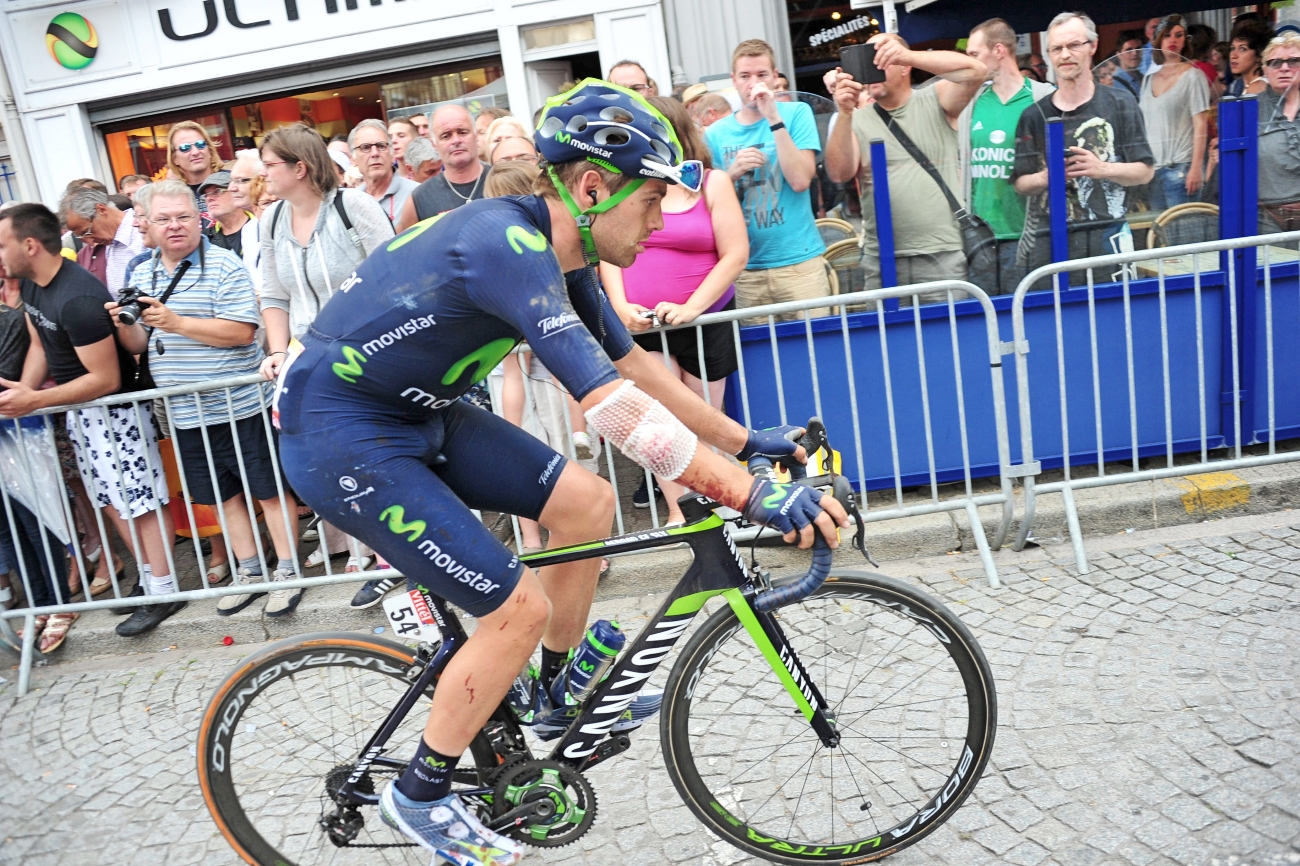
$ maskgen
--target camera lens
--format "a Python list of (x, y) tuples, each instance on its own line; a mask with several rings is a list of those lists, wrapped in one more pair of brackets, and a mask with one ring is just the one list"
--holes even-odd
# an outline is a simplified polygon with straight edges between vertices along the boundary
[(119, 321), (126, 325), (133, 325), (140, 319), (141, 309), (139, 302), (130, 302), (120, 307), (117, 316)]

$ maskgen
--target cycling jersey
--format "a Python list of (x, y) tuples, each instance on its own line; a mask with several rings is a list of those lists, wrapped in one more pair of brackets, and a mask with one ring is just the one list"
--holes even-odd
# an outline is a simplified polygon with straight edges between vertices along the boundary
[(323, 308), (302, 341), (303, 350), (288, 366), (277, 403), (282, 429), (289, 434), (327, 424), (345, 406), (412, 421), (424, 420), (463, 395), (473, 383), (482, 380), (523, 337), (544, 365), (578, 399), (619, 376), (610, 359), (621, 359), (633, 346), (630, 336), (586, 268), (564, 276), (549, 242), (550, 220), (546, 202), (536, 197), (506, 197), (476, 202), (416, 224), (364, 261)]
[(523, 566), (468, 509), (475, 508), (538, 518), (565, 467), (566, 459), (512, 424), (458, 399), (489, 372), (522, 338), (560, 382), (578, 398), (619, 377), (613, 363), (632, 349), (632, 340), (587, 269), (564, 276), (549, 242), (550, 220), (546, 202), (532, 196), (479, 201), (415, 225), (364, 261), (324, 307), (281, 374), (277, 403), (284, 470), (299, 495), (323, 518), (378, 551), (408, 578), (478, 617), (493, 611), (511, 595)]

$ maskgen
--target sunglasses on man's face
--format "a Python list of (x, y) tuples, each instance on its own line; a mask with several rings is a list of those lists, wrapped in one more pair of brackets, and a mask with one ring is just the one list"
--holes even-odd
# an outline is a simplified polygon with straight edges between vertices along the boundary
[(196, 142), (177, 145), (176, 150), (181, 153), (189, 153), (193, 149), (197, 149), (201, 151), (206, 149), (208, 145), (206, 141), (201, 140)]

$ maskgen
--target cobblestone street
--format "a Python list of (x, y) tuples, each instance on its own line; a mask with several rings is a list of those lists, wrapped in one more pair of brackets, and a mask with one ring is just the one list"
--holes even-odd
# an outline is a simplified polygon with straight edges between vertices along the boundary
[[(983, 863), (1154, 866), (1300, 863), (1300, 528), (1291, 512), (1088, 540), (1092, 573), (1075, 577), (1068, 546), (997, 555), (1005, 587), (991, 591), (973, 554), (891, 563), (883, 571), (922, 586), (958, 613), (977, 635), (993, 667), (999, 692), (1000, 726), (992, 762), (971, 800), (935, 834), (887, 861), (898, 866)], [(250, 646), (98, 659), (37, 669), (29, 696), (16, 698), (15, 669), (0, 688), (0, 863), (39, 866), (95, 864), (234, 864), (239, 861), (215, 829), (198, 791), (192, 753), (200, 712), (215, 687)], [(572, 848), (530, 853), (526, 862), (580, 864), (755, 863), (706, 833), (680, 801), (663, 768), (656, 725), (635, 733), (631, 751), (591, 772), (601, 803), (595, 827)], [(602, 600), (598, 614), (626, 614), (629, 604), (645, 609), (649, 599)]]

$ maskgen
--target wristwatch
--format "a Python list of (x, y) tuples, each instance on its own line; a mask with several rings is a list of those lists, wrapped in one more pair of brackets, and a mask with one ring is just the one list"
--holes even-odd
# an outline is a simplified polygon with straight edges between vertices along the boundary
[(779, 130), (787, 128), (783, 122), (779, 122), (770, 125), (770, 131), (774, 133)]

